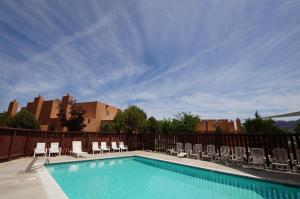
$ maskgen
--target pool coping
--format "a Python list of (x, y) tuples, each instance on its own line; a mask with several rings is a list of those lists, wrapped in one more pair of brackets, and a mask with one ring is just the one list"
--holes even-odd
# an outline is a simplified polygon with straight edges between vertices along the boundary
[[(119, 158), (140, 157), (150, 159), (166, 162), (183, 166), (186, 166), (207, 171), (211, 172), (215, 172), (232, 176), (240, 177), (244, 177), (248, 179), (252, 179), (261, 181), (266, 182), (278, 184), (286, 186), (292, 186), (290, 187), (300, 188), (300, 182), (283, 181), (279, 179), (266, 178), (262, 178), (258, 176), (253, 175), (244, 173), (233, 173), (229, 171), (226, 171), (215, 168), (206, 168), (203, 166), (196, 165), (184, 163), (185, 162), (180, 162), (180, 157), (177, 161), (166, 159), (159, 157), (154, 157), (150, 155), (146, 154), (140, 154), (136, 153), (126, 154), (118, 153), (120, 154), (114, 154), (114, 156), (100, 157), (99, 156), (95, 157), (90, 157), (87, 159), (77, 159), (58, 161), (54, 161), (48, 164), (49, 165), (63, 164), (67, 163), (82, 162), (88, 162), (98, 160), (103, 160)], [(41, 179), (41, 181), (47, 192), (49, 198), (68, 198), (60, 186), (46, 168), (45, 165), (40, 172), (38, 170), (38, 174)], [(51, 191), (47, 190), (50, 186)], [(273, 172), (271, 171), (264, 171), (267, 172)]]
[(54, 178), (48, 171), (44, 165), (37, 173), (37, 174), (41, 180), (41, 182), (43, 185), (46, 191), (47, 196), (51, 199), (51, 198), (68, 199), (67, 195), (65, 193), (58, 183), (56, 181)]

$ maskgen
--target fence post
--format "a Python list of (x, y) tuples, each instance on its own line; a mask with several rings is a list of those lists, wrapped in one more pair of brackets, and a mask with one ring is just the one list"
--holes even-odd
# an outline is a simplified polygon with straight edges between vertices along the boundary
[(296, 160), (298, 160), (296, 159), (300, 157), (297, 157), (296, 149), (295, 146), (295, 142), (294, 144), (295, 140), (293, 135), (289, 135), (289, 138), (291, 142), (291, 151), (293, 155), (293, 159)]
[(64, 134), (62, 131), (60, 138), (60, 144), (61, 150), (61, 154), (64, 155), (64, 149), (63, 140)]
[(27, 148), (29, 138), (31, 133), (29, 132), (27, 132), (27, 136), (25, 145), (24, 150), (24, 158), (26, 156)]
[(290, 153), (291, 153), (291, 151), (289, 147), (288, 138), (288, 136), (284, 135), (280, 136), (284, 138), (285, 146), (286, 149), (288, 154), (286, 155), (288, 155), (288, 159), (291, 161), (289, 161), (290, 167), (291, 170), (293, 168), (293, 164)]
[(11, 154), (12, 150), (12, 146), (13, 146), (16, 134), (16, 131), (14, 131), (13, 137), (11, 142), (9, 150), (8, 161), (10, 161)]
[(269, 159), (269, 155), (267, 150), (266, 149), (266, 141), (265, 134), (262, 135), (263, 141), (263, 145), (266, 158), (267, 167), (268, 166), (270, 165)]

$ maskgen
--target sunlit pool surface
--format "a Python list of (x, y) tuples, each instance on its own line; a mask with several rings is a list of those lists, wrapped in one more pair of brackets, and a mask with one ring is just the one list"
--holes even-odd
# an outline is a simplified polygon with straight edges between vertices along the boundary
[(224, 174), (217, 172), (195, 168), (136, 156), (131, 157), (68, 163), (64, 163), (48, 165), (47, 168), (56, 181), (70, 199), (161, 199), (243, 199), (261, 199), (265, 198), (272, 199), (300, 199), (300, 188), (242, 177)]

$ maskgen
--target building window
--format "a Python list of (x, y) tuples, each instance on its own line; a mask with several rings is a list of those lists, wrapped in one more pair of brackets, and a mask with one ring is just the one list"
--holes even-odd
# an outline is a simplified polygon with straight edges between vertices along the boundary
[(109, 105), (106, 105), (106, 116), (109, 116), (109, 110), (108, 112)]

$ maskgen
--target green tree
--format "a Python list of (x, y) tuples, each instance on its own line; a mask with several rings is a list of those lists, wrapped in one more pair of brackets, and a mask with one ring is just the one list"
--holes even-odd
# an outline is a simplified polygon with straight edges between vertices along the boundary
[(115, 132), (114, 125), (111, 123), (104, 123), (102, 124), (101, 125), (101, 129), (100, 127), (101, 131), (102, 132)]
[(243, 125), (247, 133), (285, 133), (285, 131), (276, 126), (274, 121), (271, 119), (265, 119), (260, 116), (257, 111), (256, 111), (254, 119), (250, 119), (250, 118), (245, 121)]
[(114, 129), (117, 131), (115, 132), (120, 132), (124, 131), (124, 126), (125, 128), (123, 113), (120, 109), (115, 116), (113, 121), (114, 123)]
[(0, 112), (0, 127), (7, 127), (11, 126), (12, 117), (9, 117), (6, 112), (2, 112), (1, 114)]
[(223, 134), (224, 133), (222, 129), (218, 126), (217, 125), (215, 132), (215, 134)]
[(172, 121), (173, 131), (175, 131), (175, 133), (194, 133), (195, 131), (195, 127), (198, 122), (199, 122), (200, 118), (198, 115), (194, 115), (190, 113), (180, 112), (182, 113), (178, 113)]
[(146, 114), (143, 110), (136, 106), (131, 106), (127, 107), (124, 111), (118, 111), (115, 117), (114, 118), (114, 126), (116, 131), (119, 132), (125, 132), (129, 133), (140, 132), (147, 132), (148, 130), (148, 126), (147, 128), (148, 123), (146, 119), (147, 119), (147, 115)]
[(294, 131), (296, 134), (300, 134), (300, 123), (298, 123), (294, 129)]
[(145, 133), (158, 133), (159, 129), (159, 124), (155, 118), (153, 117), (152, 117), (148, 118), (148, 119), (144, 121), (144, 123), (142, 127), (142, 132)]
[(147, 121), (148, 121), (149, 129), (149, 133), (157, 133), (159, 128), (159, 126), (157, 120), (153, 117), (149, 117)]
[(124, 130), (128, 133), (141, 132), (142, 130), (143, 125), (145, 124), (145, 120), (147, 119), (147, 115), (146, 114), (143, 110), (136, 106), (131, 105), (123, 111), (121, 119), (122, 117), (124, 124)]
[(146, 119), (143, 123), (142, 127), (141, 128), (141, 133), (149, 133), (150, 131), (149, 132), (150, 126), (149, 120)]
[(85, 116), (86, 112), (81, 106), (77, 106), (75, 102), (77, 101), (74, 100), (70, 101), (69, 104), (67, 104), (71, 106), (70, 111), (70, 116), (71, 117), (67, 118), (68, 113), (67, 113), (64, 105), (60, 103), (60, 107), (59, 112), (57, 115), (62, 127), (67, 127), (68, 131), (82, 131), (86, 126), (85, 122), (84, 124), (85, 119), (84, 114)]
[(35, 119), (34, 115), (30, 112), (24, 109), (20, 111), (12, 118), (10, 126), (16, 128), (33, 129), (40, 129), (40, 125), (39, 121)]
[(165, 118), (157, 123), (159, 123), (159, 132), (162, 133), (171, 133), (173, 132), (172, 121), (169, 119), (165, 119)]

